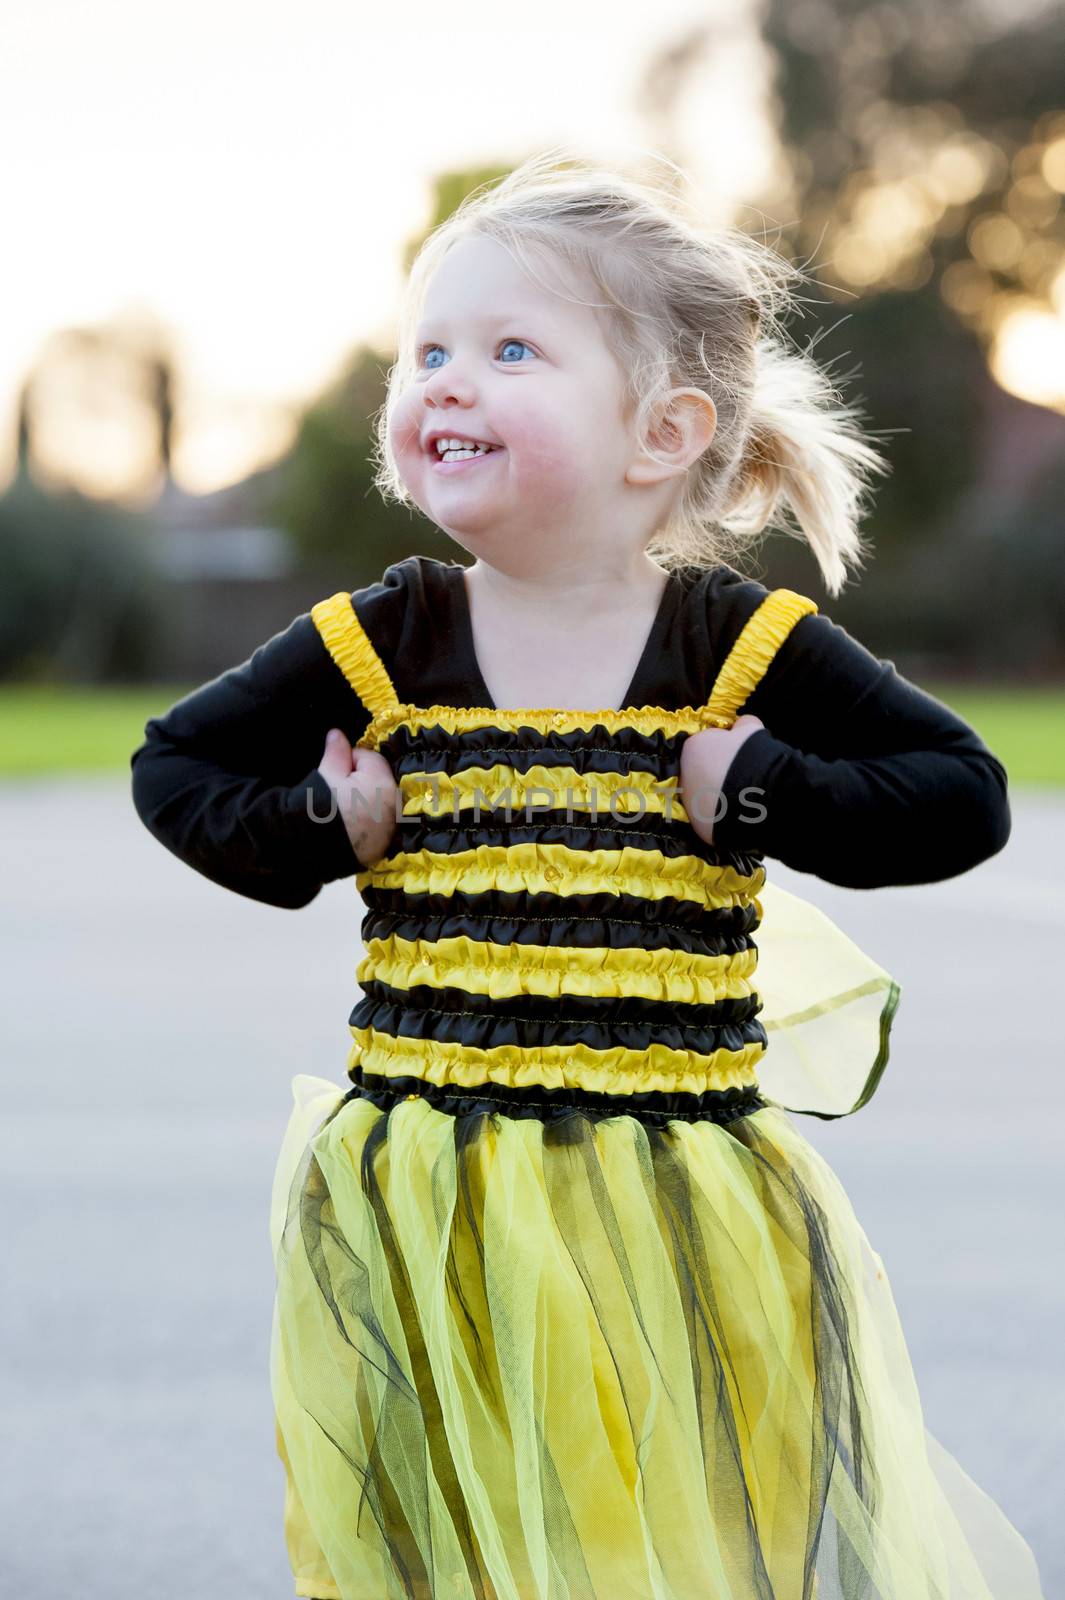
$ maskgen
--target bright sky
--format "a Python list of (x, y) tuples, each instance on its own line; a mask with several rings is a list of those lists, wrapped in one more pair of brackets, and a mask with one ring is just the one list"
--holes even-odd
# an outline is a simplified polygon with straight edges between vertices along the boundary
[[(6, 9), (0, 62), (0, 134), (5, 154), (6, 237), (0, 298), (0, 484), (11, 475), (17, 387), (53, 332), (144, 312), (172, 328), (186, 391), (175, 475), (190, 489), (206, 490), (232, 480), (284, 448), (291, 435), (293, 406), (330, 379), (361, 339), (389, 350), (398, 300), (402, 247), (426, 223), (433, 176), (454, 166), (517, 162), (533, 150), (564, 140), (601, 157), (658, 148), (659, 130), (638, 119), (631, 107), (647, 57), (707, 20), (706, 0), (659, 0), (651, 7), (619, 7), (614, 0), (541, 0), (532, 11), (468, 0), (456, 8), (417, 0), (383, 6), (328, 0), (189, 0), (165, 8), (131, 0), (37, 0)], [(757, 194), (771, 152), (759, 113), (765, 86), (745, 0), (714, 0), (722, 40), (678, 111), (671, 154), (689, 172), (710, 219), (729, 216), (734, 198)], [(118, 492), (142, 455), (125, 414), (69, 396), (70, 421), (51, 447), (87, 490)]]

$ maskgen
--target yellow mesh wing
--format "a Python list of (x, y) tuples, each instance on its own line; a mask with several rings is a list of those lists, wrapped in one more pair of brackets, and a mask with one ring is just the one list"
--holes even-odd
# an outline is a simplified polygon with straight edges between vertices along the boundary
[(756, 985), (764, 1004), (759, 1016), (768, 1034), (768, 1048), (757, 1069), (764, 1096), (789, 1111), (829, 1118), (849, 1115), (866, 1104), (874, 1092), (888, 1062), (890, 1029), (901, 997), (898, 982), (815, 905), (768, 881), (758, 893), (763, 917), (754, 938), (759, 950)]

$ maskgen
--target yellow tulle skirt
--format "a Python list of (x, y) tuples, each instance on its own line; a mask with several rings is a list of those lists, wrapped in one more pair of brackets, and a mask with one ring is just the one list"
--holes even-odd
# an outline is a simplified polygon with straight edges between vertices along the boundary
[(298, 1595), (327, 1600), (441, 1600), (1042, 1600), (1029, 1547), (927, 1431), (889, 1284), (837, 1178), (776, 1104), (729, 1124), (673, 1120), (656, 1129), (631, 1117), (452, 1115), (418, 1097), (387, 1109), (318, 1078), (302, 1077), (277, 1169), (271, 1216), (278, 1284), (271, 1366), (278, 1441), (287, 1479), (285, 1527)]

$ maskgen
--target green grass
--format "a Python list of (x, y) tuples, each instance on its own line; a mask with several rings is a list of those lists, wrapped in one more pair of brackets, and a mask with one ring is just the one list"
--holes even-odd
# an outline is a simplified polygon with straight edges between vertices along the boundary
[[(142, 742), (146, 719), (161, 714), (188, 690), (167, 684), (125, 689), (77, 689), (0, 684), (0, 778), (67, 772), (128, 772), (131, 751)], [(1006, 766), (1012, 785), (1065, 786), (1065, 689), (978, 689), (931, 683), (923, 686), (969, 722)]]
[(947, 705), (972, 726), (1006, 768), (1011, 785), (1065, 786), (1065, 688), (986, 689), (945, 684), (922, 684), (926, 691)]
[(188, 690), (171, 684), (129, 688), (74, 688), (0, 684), (0, 776), (12, 777), (69, 772), (128, 772), (131, 753), (144, 739), (144, 726), (149, 717), (160, 715)]

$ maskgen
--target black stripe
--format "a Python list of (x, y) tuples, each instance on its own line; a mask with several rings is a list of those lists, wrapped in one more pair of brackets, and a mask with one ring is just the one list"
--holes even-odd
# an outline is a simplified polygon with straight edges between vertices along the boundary
[[(578, 852), (634, 850), (656, 851), (670, 860), (691, 857), (713, 866), (719, 865), (719, 857), (674, 810), (673, 816), (640, 807), (637, 798), (627, 797), (636, 809), (628, 815), (619, 803), (612, 814), (605, 802), (598, 814), (582, 807), (580, 796), (575, 795), (556, 806), (536, 797), (527, 802), (513, 798), (508, 818), (505, 798), (496, 806), (479, 797), (467, 808), (430, 815), (415, 813), (400, 818), (388, 851), (392, 853), (427, 850), (444, 856), (481, 847), (500, 848), (527, 842), (561, 845)], [(752, 875), (762, 863), (752, 856), (746, 875)]]
[(519, 943), (543, 944), (565, 948), (585, 948), (589, 943), (609, 948), (679, 948), (691, 954), (721, 955), (749, 948), (761, 920), (754, 902), (711, 908), (698, 901), (665, 896), (652, 903), (653, 921), (648, 920), (649, 902), (639, 896), (601, 892), (561, 895), (551, 892), (500, 891), (439, 893), (413, 893), (403, 888), (375, 889), (368, 885), (363, 896), (368, 909), (361, 924), (362, 941), (396, 934), (409, 939), (442, 937), (456, 934), (500, 945)]
[(419, 748), (395, 765), (396, 775), (430, 778), (466, 772), (483, 773), (500, 764), (523, 776), (536, 766), (572, 773), (575, 777), (620, 776), (636, 772), (661, 783), (676, 782), (679, 775), (679, 759), (656, 751), (619, 751), (613, 746), (583, 746), (578, 750), (541, 746), (521, 750), (509, 748), (506, 744), (495, 744), (476, 750), (442, 749), (438, 752), (428, 752)]
[(393, 1037), (434, 1040), (479, 1049), (512, 1046), (531, 1050), (582, 1045), (599, 1052), (619, 1047), (645, 1052), (654, 1044), (707, 1056), (720, 1049), (738, 1052), (751, 1045), (768, 1048), (766, 1029), (756, 1016), (762, 1005), (757, 995), (706, 1006), (683, 1006), (637, 999), (525, 996), (509, 999), (469, 994), (454, 988), (438, 989), (423, 985), (402, 992), (372, 981), (350, 1014), (349, 1025)]
[(645, 770), (678, 767), (680, 749), (688, 735), (680, 731), (672, 735), (658, 730), (646, 734), (625, 723), (609, 735), (609, 744), (591, 745), (592, 738), (603, 739), (602, 724), (593, 725), (598, 731), (585, 727), (563, 732), (551, 727), (542, 732), (527, 724), (513, 730), (490, 724), (452, 733), (441, 725), (430, 723), (413, 732), (401, 725), (381, 740), (379, 748), (398, 768), (426, 769), (435, 762), (439, 768), (482, 764), (487, 756), (503, 755), (514, 762), (559, 757), (563, 764), (575, 765), (592, 760), (616, 769), (630, 758), (646, 763)]
[(457, 1117), (499, 1114), (523, 1118), (534, 1117), (550, 1125), (581, 1111), (594, 1121), (613, 1116), (631, 1116), (652, 1126), (661, 1126), (671, 1119), (729, 1124), (766, 1106), (756, 1087), (708, 1091), (701, 1094), (651, 1091), (617, 1096), (586, 1090), (541, 1089), (533, 1086), (520, 1088), (489, 1082), (474, 1088), (441, 1087), (417, 1076), (383, 1076), (355, 1067), (349, 1075), (354, 1086), (341, 1103), (358, 1098), (368, 1099), (388, 1112), (412, 1093), (424, 1097), (437, 1109)]

